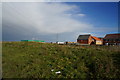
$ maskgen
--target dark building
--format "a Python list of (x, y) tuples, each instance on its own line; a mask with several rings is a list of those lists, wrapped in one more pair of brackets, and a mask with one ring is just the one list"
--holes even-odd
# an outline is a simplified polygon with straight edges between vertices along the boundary
[(103, 42), (104, 45), (120, 45), (120, 33), (116, 34), (108, 34), (104, 37)]

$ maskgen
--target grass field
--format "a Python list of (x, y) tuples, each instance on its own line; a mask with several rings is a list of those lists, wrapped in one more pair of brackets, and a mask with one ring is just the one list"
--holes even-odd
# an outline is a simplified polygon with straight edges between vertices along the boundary
[(120, 46), (83, 46), (65, 45), (61, 45), (45, 43), (29, 42), (3, 42), (2, 45), (2, 62), (3, 74), (3, 78), (120, 78)]

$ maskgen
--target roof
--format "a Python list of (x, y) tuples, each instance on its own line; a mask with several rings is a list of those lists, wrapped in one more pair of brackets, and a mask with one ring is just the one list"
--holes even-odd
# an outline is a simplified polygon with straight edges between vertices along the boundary
[(93, 39), (101, 41), (102, 40), (96, 37), (92, 36), (91, 36)]
[(79, 35), (78, 40), (84, 40), (88, 39), (91, 35), (89, 34), (85, 35)]
[(98, 37), (99, 39), (103, 39), (103, 37)]
[(116, 34), (108, 34), (103, 38), (106, 39), (120, 39), (120, 33)]

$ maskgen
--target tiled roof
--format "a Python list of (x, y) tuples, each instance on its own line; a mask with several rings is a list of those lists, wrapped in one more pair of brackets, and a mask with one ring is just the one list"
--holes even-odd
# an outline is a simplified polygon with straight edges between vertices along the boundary
[(103, 38), (106, 39), (120, 39), (120, 33), (116, 34), (108, 34)]
[(96, 37), (92, 36), (91, 36), (93, 39), (101, 41), (102, 40)]
[(84, 40), (88, 39), (91, 35), (89, 34), (87, 35), (79, 35), (78, 40)]

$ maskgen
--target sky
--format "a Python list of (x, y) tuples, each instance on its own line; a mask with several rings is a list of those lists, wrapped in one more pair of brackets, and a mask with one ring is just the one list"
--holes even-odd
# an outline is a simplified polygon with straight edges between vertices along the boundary
[[(10, 2), (6, 2), (2, 4), (2, 37), (3, 41), (17, 41), (29, 39), (32, 40), (43, 40), (47, 42), (55, 42), (56, 40), (61, 41), (76, 41), (78, 36), (82, 34), (90, 34), (97, 37), (103, 37), (107, 34), (113, 33), (117, 33), (118, 31), (118, 3), (116, 2), (13, 2), (15, 3)], [(58, 39), (57, 37), (58, 35)]]

